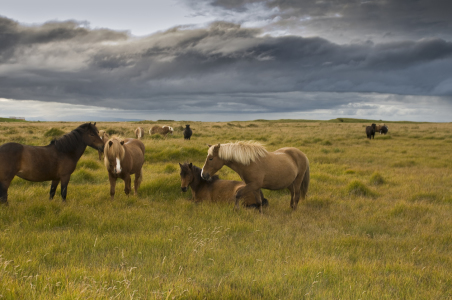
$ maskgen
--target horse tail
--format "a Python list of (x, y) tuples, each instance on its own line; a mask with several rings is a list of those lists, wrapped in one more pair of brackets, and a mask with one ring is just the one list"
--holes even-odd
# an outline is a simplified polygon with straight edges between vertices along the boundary
[(7, 201), (7, 196), (6, 191), (7, 193), (6, 189), (3, 188), (3, 185), (1, 181), (0, 184), (0, 203), (6, 203)]
[(309, 163), (308, 163), (303, 179), (301, 185), (301, 195), (302, 199), (305, 199), (307, 194), (310, 180), (310, 172)]

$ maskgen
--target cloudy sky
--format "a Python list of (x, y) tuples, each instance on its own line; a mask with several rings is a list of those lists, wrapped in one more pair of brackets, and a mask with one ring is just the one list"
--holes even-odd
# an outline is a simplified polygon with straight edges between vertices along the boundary
[(160, 119), (218, 121), (288, 118), (325, 119), (344, 117), (375, 119), (452, 122), (452, 0), (184, 0), (118, 1), (94, 0), (64, 1), (0, 0), (0, 117), (19, 116), (32, 120), (83, 120)]

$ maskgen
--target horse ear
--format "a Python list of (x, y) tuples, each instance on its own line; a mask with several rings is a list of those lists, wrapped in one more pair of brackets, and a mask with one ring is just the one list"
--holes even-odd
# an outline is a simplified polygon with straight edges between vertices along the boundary
[(220, 143), (217, 143), (219, 144), (215, 146), (219, 148), (220, 147)]
[(97, 122), (96, 121), (93, 125), (95, 126)]
[(213, 145), (207, 144), (206, 144), (209, 148)]
[(120, 144), (123, 145), (124, 145), (124, 141), (121, 141)]
[(109, 141), (109, 146), (112, 146), (113, 142), (114, 141)]
[(189, 166), (190, 170), (192, 167), (192, 163), (190, 163)]

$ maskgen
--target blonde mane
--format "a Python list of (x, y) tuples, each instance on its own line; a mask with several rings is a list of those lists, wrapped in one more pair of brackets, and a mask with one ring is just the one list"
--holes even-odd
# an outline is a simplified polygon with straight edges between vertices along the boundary
[[(253, 141), (238, 141), (234, 143), (220, 144), (220, 147), (218, 153), (219, 158), (224, 160), (233, 161), (240, 163), (244, 165), (248, 165), (253, 162), (262, 157), (266, 156), (268, 152), (261, 143)], [(214, 149), (217, 145), (212, 145), (208, 151), (208, 155), (213, 155)]]
[[(116, 160), (117, 157), (122, 161), (125, 155), (125, 151), (123, 146), (119, 143), (124, 140), (123, 139), (116, 136), (112, 136), (105, 144), (104, 151), (104, 163), (108, 170), (110, 167), (110, 160), (112, 161)], [(112, 141), (113, 142), (111, 146), (110, 145), (110, 141)]]

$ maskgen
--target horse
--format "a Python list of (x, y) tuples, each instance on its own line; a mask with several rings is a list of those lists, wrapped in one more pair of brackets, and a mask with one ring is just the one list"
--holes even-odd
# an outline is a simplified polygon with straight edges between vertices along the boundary
[(104, 163), (107, 169), (109, 176), (111, 201), (114, 199), (116, 182), (117, 178), (121, 178), (125, 183), (125, 194), (129, 195), (131, 188), (131, 175), (135, 173), (134, 186), (134, 194), (136, 195), (142, 180), (142, 168), (144, 161), (145, 146), (140, 140), (128, 138), (123, 140), (117, 137), (111, 137), (105, 145), (104, 154)]
[(61, 196), (64, 202), (67, 196), (67, 188), (71, 175), (75, 169), (78, 161), (88, 146), (98, 150), (103, 150), (104, 144), (99, 135), (95, 124), (85, 123), (63, 136), (52, 140), (50, 144), (46, 146), (34, 146), (24, 145), (17, 143), (7, 143), (0, 146), (0, 202), (7, 205), (7, 194), (9, 186), (14, 176), (33, 182), (52, 181), (50, 191), (50, 199), (53, 199), (57, 187), (61, 180)]
[(190, 125), (186, 125), (186, 127), (183, 132), (184, 138), (186, 140), (190, 140), (190, 139), (192, 135), (192, 128), (191, 130)]
[(144, 129), (142, 127), (138, 127), (135, 129), (135, 133), (136, 139), (141, 139), (144, 135)]
[(388, 132), (388, 126), (384, 125), (383, 125), (380, 130), (380, 132), (379, 130), (380, 134), (382, 134), (386, 135)]
[[(104, 130), (100, 130), (99, 133), (99, 135), (101, 139), (104, 143), (104, 145), (109, 138), (109, 135)], [(102, 160), (103, 150), (98, 150), (99, 160)]]
[(371, 139), (374, 138), (376, 130), (376, 124), (373, 123), (371, 126), (367, 126), (366, 128), (366, 132), (367, 138)]
[(162, 135), (166, 137), (166, 136), (168, 133), (173, 134), (174, 129), (171, 127), (167, 125), (162, 126), (154, 125), (149, 131), (149, 133), (150, 135), (155, 134), (157, 133)]
[[(244, 182), (239, 181), (221, 180), (218, 175), (212, 176), (210, 181), (203, 180), (201, 176), (201, 169), (191, 163), (179, 164), (180, 168), (181, 188), (182, 192), (186, 192), (189, 186), (191, 188), (193, 200), (197, 202), (204, 200), (217, 202), (231, 202), (235, 201), (235, 195), (238, 189), (245, 186)], [(254, 207), (259, 208), (252, 192), (243, 197), (243, 204), (247, 207)], [(260, 195), (262, 199), (262, 206), (268, 206), (268, 200), (264, 198), (261, 189), (260, 191)]]
[(256, 201), (260, 206), (258, 211), (262, 212), (262, 200), (259, 192), (260, 188), (272, 190), (277, 190), (288, 188), (291, 193), (291, 200), (290, 205), (293, 210), (296, 210), (300, 197), (305, 200), (308, 190), (310, 177), (309, 168), (309, 162), (307, 157), (303, 152), (296, 148), (292, 147), (287, 147), (281, 148), (273, 152), (269, 152), (259, 143), (252, 141), (240, 141), (234, 143), (220, 144), (209, 146), (207, 157), (203, 167), (201, 175), (203, 179), (210, 180), (215, 173), (225, 165), (237, 172), (246, 185), (237, 191), (235, 208), (239, 210), (239, 199), (250, 192), (254, 193)]

